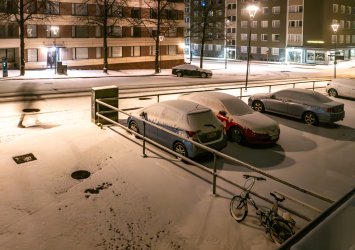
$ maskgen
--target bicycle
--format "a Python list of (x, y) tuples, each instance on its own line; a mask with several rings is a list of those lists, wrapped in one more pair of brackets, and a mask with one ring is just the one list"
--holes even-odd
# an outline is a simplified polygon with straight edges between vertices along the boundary
[(258, 216), (260, 223), (265, 229), (265, 233), (269, 234), (272, 241), (278, 245), (280, 245), (294, 234), (294, 230), (295, 222), (290, 215), (286, 212), (282, 213), (278, 208), (279, 207), (279, 203), (285, 200), (285, 197), (273, 192), (269, 194), (274, 198), (274, 203), (272, 208), (263, 209), (257, 206), (254, 200), (250, 197), (250, 193), (253, 186), (256, 180), (261, 181), (267, 180), (263, 177), (248, 175), (242, 175), (246, 180), (244, 184), (244, 190), (239, 195), (235, 195), (231, 200), (230, 205), (230, 211), (231, 215), (237, 222), (241, 222), (245, 219), (248, 214), (248, 203), (252, 205), (256, 210), (256, 215)]

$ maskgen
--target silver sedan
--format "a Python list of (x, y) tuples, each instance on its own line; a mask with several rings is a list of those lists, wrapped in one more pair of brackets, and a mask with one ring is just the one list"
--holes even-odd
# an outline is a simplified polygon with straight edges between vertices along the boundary
[(278, 91), (273, 93), (259, 94), (252, 95), (248, 100), (248, 105), (252, 107), (255, 111), (263, 112), (265, 111), (302, 119), (307, 124), (315, 125), (320, 122), (327, 123), (335, 122), (344, 119), (345, 115), (344, 108), (344, 104), (335, 101), (326, 96), (312, 90), (292, 88)]

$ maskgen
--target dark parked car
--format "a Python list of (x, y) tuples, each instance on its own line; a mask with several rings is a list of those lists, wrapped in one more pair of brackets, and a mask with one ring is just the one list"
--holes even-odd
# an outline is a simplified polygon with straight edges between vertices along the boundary
[(344, 104), (334, 101), (328, 97), (312, 90), (292, 88), (278, 91), (273, 93), (257, 94), (253, 95), (248, 99), (248, 103), (254, 110), (262, 112), (266, 111), (276, 113), (301, 119), (308, 124), (315, 125), (321, 122), (330, 123), (345, 119)]
[[(204, 106), (189, 101), (181, 100), (171, 100), (153, 104), (147, 107), (135, 111), (131, 113), (127, 120), (128, 127), (132, 130), (138, 133), (143, 133), (143, 121), (137, 118), (145, 119), (150, 122), (160, 126), (183, 137), (190, 139), (216, 150), (220, 150), (227, 146), (227, 137), (223, 126), (210, 109)], [(180, 154), (190, 158), (193, 158), (200, 154), (206, 153), (206, 151), (196, 146), (189, 141), (180, 138), (161, 129), (146, 123), (145, 132), (146, 137), (150, 138), (164, 146), (169, 148)]]
[(279, 139), (280, 129), (278, 123), (265, 115), (255, 111), (239, 98), (225, 93), (217, 92), (197, 92), (180, 96), (179, 99), (192, 101), (210, 108), (224, 125), (228, 135), (231, 140), (238, 143), (265, 144), (273, 144)]
[(212, 75), (212, 71), (200, 68), (197, 66), (189, 64), (184, 64), (182, 65), (176, 66), (172, 68), (172, 74), (177, 76), (178, 77), (189, 76), (193, 76), (205, 78), (213, 76)]

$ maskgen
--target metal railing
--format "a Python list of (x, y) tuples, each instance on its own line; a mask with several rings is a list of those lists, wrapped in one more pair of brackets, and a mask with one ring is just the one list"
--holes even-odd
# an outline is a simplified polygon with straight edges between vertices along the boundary
[[(303, 193), (311, 196), (328, 203), (332, 203), (335, 201), (319, 194), (305, 189), (286, 181), (274, 176), (251, 165), (227, 155), (194, 141), (190, 140), (153, 123), (139, 117), (135, 118), (142, 121), (144, 125), (148, 124), (175, 136), (188, 141), (197, 147), (213, 154), (213, 171), (203, 165), (186, 157), (182, 156), (169, 148), (165, 147), (154, 141), (146, 137), (144, 130), (142, 135), (131, 130), (127, 127), (107, 117), (100, 113), (99, 106), (102, 105), (127, 116), (132, 115), (125, 111), (105, 103), (104, 101), (112, 100), (112, 98), (96, 99), (96, 105), (98, 105), (96, 115), (101, 118), (111, 123), (116, 125), (142, 139), (143, 140), (142, 149), (143, 158), (146, 156), (145, 151), (146, 147), (145, 143), (146, 141), (174, 155), (212, 175), (212, 193), (216, 195), (217, 178), (239, 188), (243, 189), (243, 187), (232, 181), (224, 177), (217, 174), (217, 159), (220, 158), (236, 164), (238, 164), (248, 169), (263, 175), (277, 182)], [(283, 206), (279, 206), (287, 211), (307, 221), (311, 221), (310, 218), (292, 209)], [(261, 199), (272, 204), (271, 200), (258, 194), (252, 193)], [(313, 90), (315, 87), (315, 83), (313, 82)], [(270, 85), (269, 89), (272, 89)]]

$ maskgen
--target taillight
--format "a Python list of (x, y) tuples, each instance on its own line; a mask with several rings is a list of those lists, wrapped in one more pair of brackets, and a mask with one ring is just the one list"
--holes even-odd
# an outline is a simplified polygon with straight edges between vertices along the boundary
[(196, 133), (197, 132), (190, 131), (186, 131), (186, 132), (189, 137), (193, 137)]

